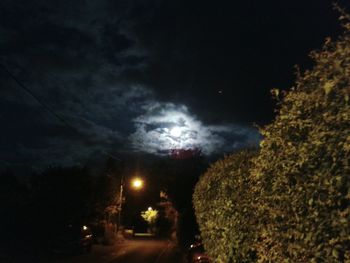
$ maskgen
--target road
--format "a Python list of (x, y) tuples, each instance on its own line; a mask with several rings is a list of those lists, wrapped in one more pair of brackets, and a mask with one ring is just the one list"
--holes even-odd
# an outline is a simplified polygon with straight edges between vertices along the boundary
[(180, 254), (173, 243), (167, 240), (160, 240), (148, 238), (134, 238), (132, 239), (128, 239), (121, 243), (111, 246), (106, 246), (98, 245), (94, 246), (92, 252), (88, 254), (76, 256), (74, 257), (51, 261), (53, 263), (181, 263), (182, 261)]

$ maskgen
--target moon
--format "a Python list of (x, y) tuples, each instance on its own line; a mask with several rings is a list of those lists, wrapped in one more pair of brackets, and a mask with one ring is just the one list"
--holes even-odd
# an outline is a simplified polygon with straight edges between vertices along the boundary
[(181, 132), (182, 133), (180, 128), (179, 127), (175, 127), (170, 130), (170, 135), (174, 137), (178, 137), (181, 136)]

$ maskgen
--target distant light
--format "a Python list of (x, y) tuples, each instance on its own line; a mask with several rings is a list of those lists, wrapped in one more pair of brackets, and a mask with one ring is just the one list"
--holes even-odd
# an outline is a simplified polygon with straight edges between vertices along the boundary
[(83, 228), (83, 230), (87, 230), (88, 229), (87, 226), (84, 225)]
[(170, 130), (170, 134), (174, 137), (178, 137), (180, 136), (182, 132), (180, 128), (179, 127), (175, 127)]
[(152, 207), (148, 207), (148, 211), (152, 211), (153, 210)]

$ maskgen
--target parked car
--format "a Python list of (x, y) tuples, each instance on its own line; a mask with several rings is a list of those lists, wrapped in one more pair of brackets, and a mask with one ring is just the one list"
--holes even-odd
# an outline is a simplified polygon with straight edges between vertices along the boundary
[(103, 244), (104, 240), (105, 240), (106, 222), (101, 221), (99, 222), (95, 222), (90, 225), (90, 227), (93, 237), (93, 243), (96, 244)]
[(210, 258), (205, 252), (203, 244), (201, 240), (197, 235), (193, 244), (191, 244), (187, 254), (187, 262), (190, 263), (209, 263), (211, 262)]
[(49, 242), (49, 250), (54, 253), (59, 254), (74, 254), (86, 252), (90, 252), (92, 247), (93, 241), (93, 236), (91, 231), (89, 227), (85, 225), (76, 225), (70, 224), (62, 227), (57, 227), (51, 234)]

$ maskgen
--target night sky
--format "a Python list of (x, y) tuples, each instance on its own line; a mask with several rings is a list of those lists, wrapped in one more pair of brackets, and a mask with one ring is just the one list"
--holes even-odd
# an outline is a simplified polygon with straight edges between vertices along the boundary
[[(274, 88), (289, 89), (293, 84), (296, 63), (303, 69), (312, 67), (308, 54), (311, 50), (319, 49), (327, 36), (336, 37), (341, 31), (337, 18), (338, 13), (332, 9), (332, 1), (322, 0), (269, 1), (253, 0), (220, 1), (110, 0), (77, 0), (73, 1), (21, 0), (0, 0), (0, 143), (0, 168), (31, 166), (37, 168), (53, 165), (67, 166), (90, 163), (110, 155), (120, 158), (137, 155), (166, 156), (174, 149), (198, 149), (205, 156), (223, 155), (245, 147), (256, 146), (261, 138), (256, 127), (269, 123), (274, 118), (274, 104), (269, 91)], [(348, 1), (339, 1), (342, 6), (349, 7)]]

